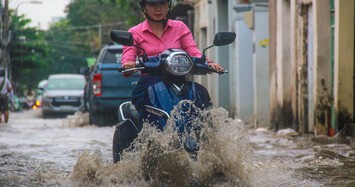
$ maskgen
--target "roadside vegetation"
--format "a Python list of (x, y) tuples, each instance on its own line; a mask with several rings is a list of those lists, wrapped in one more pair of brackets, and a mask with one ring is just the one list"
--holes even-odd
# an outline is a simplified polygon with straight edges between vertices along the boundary
[(82, 66), (87, 66), (88, 60), (96, 58), (101, 47), (110, 43), (109, 34), (110, 30), (117, 29), (125, 30), (143, 20), (140, 11), (138, 1), (114, 0), (76, 0), (67, 6), (67, 17), (55, 23), (47, 30), (39, 30), (28, 26), (31, 20), (21, 15), (16, 15), (12, 12), (11, 30), (13, 31), (13, 36), (10, 49), (11, 67), (11, 79), (17, 92), (21, 93), (26, 89), (36, 87), (39, 81), (47, 78), (49, 74), (58, 73), (78, 73), (78, 69)]

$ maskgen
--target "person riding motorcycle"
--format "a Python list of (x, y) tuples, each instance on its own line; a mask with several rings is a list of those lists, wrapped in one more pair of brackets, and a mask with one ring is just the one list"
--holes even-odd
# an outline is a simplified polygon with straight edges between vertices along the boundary
[[(114, 30), (110, 32), (111, 40), (124, 46), (122, 54), (122, 67), (117, 69), (123, 73), (123, 77), (129, 77), (135, 72), (139, 70), (141, 74), (140, 78), (136, 86), (132, 92), (131, 102), (122, 103), (119, 108), (118, 115), (121, 121), (116, 127), (113, 139), (113, 159), (114, 163), (118, 162), (121, 158), (123, 151), (134, 147), (134, 141), (143, 127), (143, 122), (148, 122), (162, 132), (166, 128), (167, 120), (171, 117), (170, 113), (174, 107), (180, 106), (178, 114), (173, 116), (174, 122), (174, 128), (179, 137), (179, 141), (184, 149), (190, 156), (195, 160), (199, 149), (198, 145), (200, 133), (200, 126), (192, 122), (194, 118), (198, 118), (198, 111), (208, 109), (212, 107), (212, 102), (208, 93), (205, 87), (193, 81), (189, 81), (189, 76), (194, 74), (203, 75), (207, 73), (216, 73), (223, 74), (228, 72), (219, 65), (208, 59), (200, 51), (197, 47), (191, 32), (187, 26), (181, 21), (167, 19), (172, 2), (171, 0), (139, 0), (141, 10), (146, 18), (143, 22), (129, 29), (128, 32), (124, 31)], [(215, 46), (220, 46), (229, 44), (235, 40), (235, 33), (219, 32), (216, 35), (212, 46), (204, 49), (204, 51), (209, 48)], [(192, 69), (186, 70), (187, 66)], [(195, 106), (199, 110), (194, 110)]]
[(8, 94), (11, 93), (12, 89), (12, 87), (11, 82), (7, 79), (5, 75), (6, 73), (4, 68), (0, 68), (0, 122), (1, 120), (1, 115), (3, 112), (5, 123), (9, 122), (8, 121), (9, 116), (8, 105), (8, 100), (9, 102)]
[(25, 94), (25, 99), (24, 103), (23, 108), (28, 109), (32, 109), (32, 107), (36, 105), (36, 100), (35, 93), (30, 87), (26, 92), (25, 90), (24, 96)]
[[(155, 56), (167, 49), (174, 48), (182, 49), (187, 52), (190, 56), (201, 57), (202, 55), (195, 42), (191, 32), (187, 26), (181, 21), (168, 19), (169, 14), (172, 2), (172, 0), (139, 0), (140, 8), (146, 18), (146, 20), (139, 24), (129, 29), (128, 32), (131, 32), (134, 38), (134, 43), (141, 48), (145, 49), (147, 56)], [(147, 74), (142, 71), (140, 79), (132, 94), (132, 103), (139, 112), (142, 110), (145, 96), (146, 96), (146, 88), (155, 83), (161, 81), (162, 77), (159, 75), (155, 75)], [(124, 46), (123, 50), (122, 59), (123, 67), (127, 69), (136, 67), (136, 58), (143, 56), (143, 51), (133, 46)], [(218, 71), (223, 71), (223, 69), (220, 65), (215, 63), (207, 58), (209, 66)], [(123, 76), (129, 77), (134, 71), (123, 73)]]

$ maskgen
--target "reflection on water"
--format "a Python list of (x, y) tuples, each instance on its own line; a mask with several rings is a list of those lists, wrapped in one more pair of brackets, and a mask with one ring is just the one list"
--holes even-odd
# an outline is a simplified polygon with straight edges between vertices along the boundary
[(202, 137), (200, 151), (195, 161), (179, 145), (176, 135), (169, 125), (165, 131), (160, 132), (146, 124), (135, 144), (134, 150), (123, 152), (123, 159), (116, 164), (112, 164), (112, 155), (111, 150), (114, 127), (99, 127), (87, 125), (87, 113), (78, 113), (62, 119), (43, 119), (34, 111), (12, 114), (9, 125), (0, 124), (0, 186), (199, 186), (345, 186), (354, 186), (355, 182), (355, 152), (352, 144), (329, 143), (325, 144), (317, 141), (309, 135), (300, 135), (293, 133), (281, 135), (267, 130), (253, 129), (248, 128), (242, 121), (230, 119), (224, 109), (220, 108), (202, 113)]

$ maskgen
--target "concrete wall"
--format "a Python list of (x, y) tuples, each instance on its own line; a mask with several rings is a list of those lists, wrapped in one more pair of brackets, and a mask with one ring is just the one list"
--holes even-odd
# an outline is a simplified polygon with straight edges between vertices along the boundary
[[(236, 41), (231, 45), (213, 48), (207, 51), (207, 57), (220, 64), (225, 68), (229, 70), (230, 73), (221, 76), (214, 74), (203, 76), (195, 76), (194, 80), (201, 83), (206, 86), (209, 92), (215, 106), (226, 108), (229, 112), (231, 117), (241, 118), (247, 122), (252, 122), (253, 108), (253, 83), (252, 78), (253, 74), (252, 37), (252, 31), (247, 27), (243, 21), (238, 21), (236, 12), (234, 11), (233, 6), (237, 3), (233, 0), (226, 1), (213, 0), (209, 1), (196, 1), (195, 6), (195, 37), (199, 39), (197, 42), (201, 50), (202, 49), (212, 43), (215, 33), (222, 31), (235, 31), (237, 35)], [(244, 54), (239, 56), (238, 53)]]
[(354, 117), (354, 79), (353, 81), (354, 73), (354, 5), (355, 1), (342, 1), (338, 0), (334, 2), (335, 4), (335, 65), (334, 69), (335, 77), (335, 85), (334, 89), (335, 93), (334, 103), (335, 107), (335, 113), (336, 117), (335, 122), (338, 129), (342, 127), (346, 122), (353, 121)]
[[(218, 76), (218, 80), (214, 83), (219, 86), (214, 88), (218, 88), (219, 92), (218, 93), (218, 105), (228, 110), (229, 112), (230, 108), (230, 76), (231, 75), (228, 74), (224, 75)], [(228, 7), (228, 1), (217, 1), (217, 0), (213, 2), (216, 3), (216, 33), (221, 32), (230, 31), (229, 25), (228, 18), (229, 20), (228, 12), (229, 14)], [(216, 62), (217, 62), (224, 68), (228, 70), (230, 69), (229, 65), (230, 57), (230, 51), (229, 53), (230, 46), (229, 45), (225, 46), (216, 47)]]
[(314, 87), (310, 85), (315, 85), (316, 80), (315, 82), (316, 75), (315, 71), (314, 53), (315, 48), (314, 47), (314, 40), (316, 33), (314, 33), (314, 28), (316, 27), (313, 22), (314, 22), (314, 17), (313, 6), (308, 6), (306, 11), (308, 11), (307, 20), (308, 24), (307, 25), (307, 34), (308, 38), (307, 47), (307, 83), (309, 86), (307, 87), (308, 103), (308, 121), (308, 131), (313, 131), (314, 127), (314, 110), (315, 98)]
[(276, 29), (277, 31), (277, 0), (270, 0), (269, 3), (269, 42), (270, 40), (269, 47), (269, 69), (270, 91), (269, 90), (270, 97), (270, 121), (272, 126), (275, 127), (278, 121), (278, 117), (277, 102), (276, 98), (277, 98), (276, 92), (277, 84), (277, 75), (276, 60), (277, 54), (276, 47), (277, 39), (276, 41), (277, 34)]
[[(276, 128), (285, 127), (290, 123), (292, 127), (301, 132), (315, 132), (316, 135), (329, 135), (331, 127), (339, 131), (346, 122), (352, 122), (354, 118), (354, 11), (354, 1), (335, 1), (335, 19), (334, 50), (335, 54), (334, 59), (334, 77), (332, 77), (331, 44), (330, 6), (329, 1), (306, 0), (288, 1), (283, 1), (269, 0), (270, 14), (270, 72), (271, 106), (272, 122)], [(334, 106), (334, 112), (332, 115), (332, 106)], [(334, 99), (333, 97), (331, 91), (334, 90)], [(332, 88), (332, 81), (334, 81), (334, 85)], [(287, 111), (291, 108), (290, 113)]]
[[(254, 98), (255, 94), (254, 89), (254, 66), (253, 41), (254, 31), (249, 27), (255, 23), (253, 23), (254, 19), (253, 12), (238, 12), (233, 10), (233, 16), (234, 24), (233, 26), (237, 35), (235, 45), (235, 54), (236, 52), (235, 60), (231, 66), (233, 71), (233, 81), (235, 84), (234, 91), (236, 98), (234, 101), (233, 106), (235, 106), (236, 110), (233, 117), (241, 119), (246, 123), (253, 124), (255, 121), (254, 104)], [(235, 2), (229, 4), (234, 7), (240, 2)], [(246, 22), (246, 19), (250, 21), (249, 26)]]
[[(205, 48), (212, 43), (213, 40), (209, 37), (210, 30), (209, 21), (209, 12), (208, 3), (205, 1), (197, 0), (194, 6), (195, 12), (195, 26), (194, 28), (195, 32), (194, 34), (197, 45), (200, 49), (201, 50)], [(194, 76), (195, 81), (200, 83), (205, 86), (210, 91), (209, 87), (210, 87), (209, 79), (206, 78), (206, 76)], [(205, 54), (210, 58), (213, 59), (209, 52), (207, 51), (209, 53)], [(216, 98), (212, 97), (213, 102), (215, 105), (215, 99)], [(211, 19), (214, 19), (213, 15)]]
[[(327, 111), (329, 102), (326, 101), (330, 88), (330, 12), (324, 10), (329, 10), (329, 1), (323, 1), (307, 1), (299, 0), (301, 1), (277, 2), (276, 6), (277, 12), (277, 25), (281, 28), (275, 29), (278, 36), (277, 40), (280, 44), (276, 46), (277, 69), (276, 70), (278, 75), (282, 74), (282, 76), (278, 76), (277, 85), (287, 86), (281, 89), (276, 88), (278, 94), (284, 98), (277, 100), (277, 105), (282, 107), (274, 107), (271, 112), (280, 114), (276, 119), (276, 123), (283, 123), (287, 127), (291, 127), (302, 132), (313, 132), (315, 124), (325, 124), (325, 112)], [(288, 50), (290, 55), (285, 54)]]
[(312, 88), (313, 95), (312, 96), (314, 109), (309, 111), (313, 113), (313, 120), (315, 128), (309, 127), (309, 131), (314, 131), (316, 135), (327, 135), (327, 130), (330, 123), (328, 120), (331, 116), (330, 109), (332, 100), (331, 95), (331, 48), (330, 50), (331, 42), (330, 7), (328, 1), (322, 1), (312, 0), (313, 14), (313, 40), (309, 42), (313, 44), (313, 60), (314, 75), (313, 80), (314, 80)]
[(299, 50), (297, 50), (298, 39), (298, 32), (297, 27), (299, 16), (298, 8), (297, 3), (296, 1), (291, 1), (290, 4), (290, 51), (291, 49), (290, 54), (291, 70), (292, 74), (290, 75), (291, 77), (291, 102), (292, 112), (291, 127), (296, 130), (299, 130), (298, 121), (299, 120), (298, 111), (299, 107), (298, 106), (298, 101), (299, 101), (297, 97), (299, 96), (298, 91), (299, 91), (297, 82), (298, 77), (297, 74), (299, 66), (298, 64)]
[(237, 99), (236, 106), (237, 110), (234, 117), (239, 118), (248, 123), (253, 123), (255, 118), (254, 113), (254, 77), (253, 70), (254, 72), (253, 63), (253, 32), (249, 28), (244, 21), (243, 14), (239, 14), (240, 18), (236, 18), (239, 20), (236, 24), (236, 32), (237, 36), (236, 41), (236, 64), (235, 68), (236, 78), (236, 93)]
[[(331, 75), (331, 34), (329, 1), (309, 0), (269, 0), (269, 38), (270, 43), (269, 50), (269, 80), (271, 120), (273, 127), (277, 129), (291, 127), (302, 132), (315, 132), (316, 135), (327, 134), (330, 126), (339, 130), (345, 122), (353, 121), (354, 115), (354, 1), (350, 0), (342, 1), (335, 0), (335, 35), (334, 80)], [(218, 31), (226, 29), (237, 33), (236, 43), (226, 49), (215, 49), (208, 51), (208, 55), (211, 59), (222, 62), (224, 66), (228, 66), (231, 73), (226, 77), (211, 76), (207, 79), (199, 78), (202, 83), (207, 85), (216, 106), (222, 105), (228, 108), (232, 116), (251, 122), (257, 122), (261, 102), (258, 98), (260, 92), (254, 93), (258, 88), (258, 69), (254, 63), (258, 60), (249, 55), (253, 48), (253, 34), (244, 21), (243, 15), (232, 11), (231, 7), (238, 3), (238, 0), (219, 1), (215, 0), (205, 1), (200, 0), (195, 3), (196, 19), (196, 34), (200, 46), (205, 46), (212, 43), (213, 36)], [(227, 88), (227, 93), (221, 94), (221, 88)], [(334, 104), (334, 116), (330, 111)], [(331, 90), (335, 90), (333, 99)], [(224, 97), (229, 97), (227, 102)], [(334, 87), (332, 87), (332, 81), (334, 81)], [(224, 58), (228, 55), (229, 59)]]
[[(239, 94), (237, 92), (237, 70), (238, 72), (237, 65), (237, 45), (239, 42), (237, 38), (236, 40), (233, 44), (229, 45), (229, 52), (230, 50), (229, 58), (230, 56), (229, 65), (229, 75), (228, 73), (229, 81), (229, 91), (230, 99), (229, 112), (231, 117), (236, 117), (237, 111), (237, 98)], [(235, 0), (229, 0), (228, 7), (228, 13), (229, 11), (228, 20), (228, 24), (229, 30), (233, 32), (237, 32), (237, 22), (238, 24), (237, 14), (234, 10), (233, 8), (236, 3)]]
[[(196, 1), (195, 6), (195, 37), (198, 38), (198, 45), (202, 48), (211, 43), (215, 33), (222, 31), (234, 31), (237, 35), (236, 41), (232, 45), (215, 48), (207, 52), (207, 56), (227, 69), (231, 72), (226, 75), (209, 75), (206, 77), (196, 76), (194, 79), (206, 86), (216, 107), (222, 107), (227, 109), (230, 113), (230, 117), (239, 118), (248, 123), (252, 123), (256, 126), (270, 127), (269, 67), (269, 47), (268, 10), (267, 6), (254, 8), (255, 12), (245, 13), (237, 13), (233, 7), (240, 1), (230, 0), (212, 0), (208, 1)], [(249, 16), (255, 27), (251, 29), (245, 22), (245, 16)]]
[[(195, 38), (198, 38), (197, 43), (201, 51), (208, 46), (212, 45), (213, 43), (214, 36), (216, 32), (216, 19), (218, 11), (216, 6), (211, 6), (211, 4), (216, 5), (216, 2), (212, 1), (211, 2), (199, 0), (195, 4)], [(197, 82), (199, 82), (205, 86), (209, 92), (214, 106), (219, 106), (219, 99), (218, 95), (220, 90), (219, 89), (218, 75), (214, 74), (210, 74), (206, 76), (195, 76), (194, 79)], [(216, 57), (216, 48), (212, 48), (208, 50), (207, 49), (206, 53), (206, 57), (218, 63), (220, 63)]]
[(269, 88), (270, 84), (269, 75), (269, 47), (268, 43), (269, 39), (269, 18), (268, 7), (264, 6), (254, 6), (254, 24), (255, 24), (253, 40), (254, 40), (254, 50), (255, 48), (253, 63), (254, 72), (253, 70), (254, 80), (253, 84), (254, 86), (254, 121), (255, 127), (270, 127), (270, 101)]
[[(292, 121), (292, 85), (293, 85), (291, 77), (292, 74), (291, 69), (291, 57), (290, 52), (291, 48), (290, 40), (291, 34), (290, 13), (291, 7), (289, 2), (285, 1), (273, 1), (272, 4), (274, 7), (269, 9), (271, 10), (276, 7), (276, 18), (275, 17), (276, 24), (273, 28), (275, 29), (269, 32), (274, 32), (277, 34), (271, 39), (276, 40), (275, 46), (276, 50), (276, 56), (271, 58), (277, 62), (271, 61), (271, 79), (270, 77), (271, 85), (271, 97), (272, 103), (271, 114), (274, 128), (279, 129), (289, 127), (291, 127)], [(272, 16), (275, 16), (273, 13)]]

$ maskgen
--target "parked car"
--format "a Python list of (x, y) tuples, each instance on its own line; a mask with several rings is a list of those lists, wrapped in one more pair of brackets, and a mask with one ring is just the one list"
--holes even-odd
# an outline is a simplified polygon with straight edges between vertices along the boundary
[(84, 89), (86, 82), (84, 75), (76, 74), (54, 74), (49, 76), (48, 80), (43, 93), (42, 98), (42, 111), (43, 117), (53, 114), (68, 114), (73, 113), (77, 111), (84, 111), (85, 107), (84, 106)]
[(121, 65), (122, 45), (112, 45), (110, 46), (106, 46), (101, 49), (97, 59), (90, 71), (85, 89), (85, 103), (86, 109), (89, 113), (89, 123), (101, 126), (109, 126), (116, 125), (118, 121), (117, 113), (120, 104), (127, 101), (131, 100), (131, 94), (139, 79), (139, 73), (135, 73), (129, 78), (124, 78), (118, 70)]

